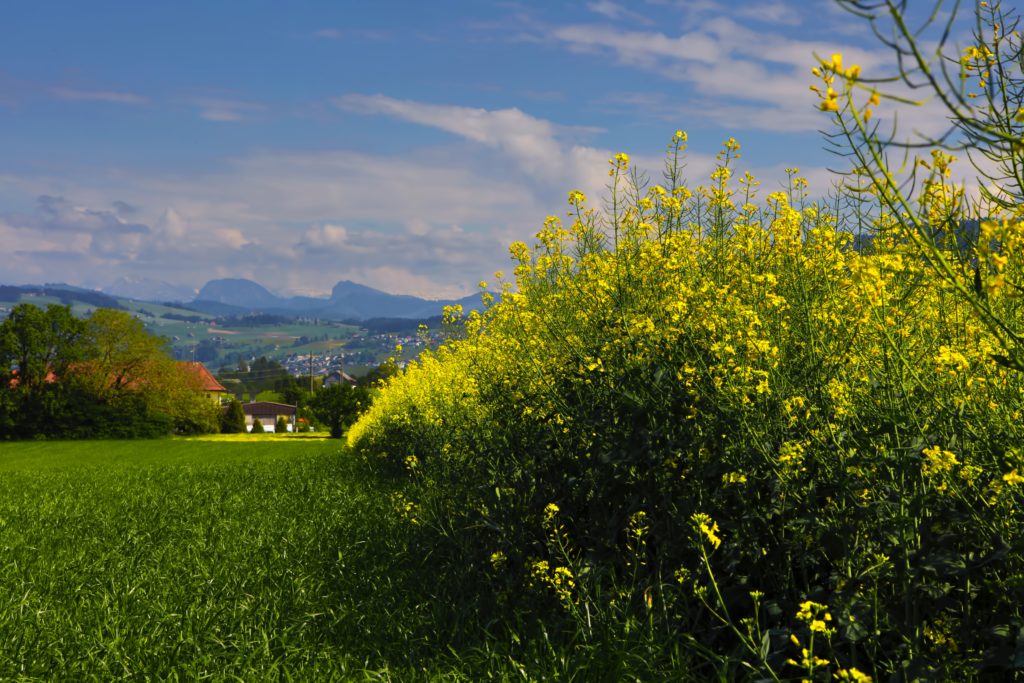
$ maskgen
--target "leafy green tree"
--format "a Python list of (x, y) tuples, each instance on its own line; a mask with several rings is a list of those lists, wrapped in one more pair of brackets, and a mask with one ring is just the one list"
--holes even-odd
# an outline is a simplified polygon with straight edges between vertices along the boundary
[[(56, 382), (66, 375), (68, 368), (82, 359), (85, 354), (84, 326), (80, 320), (74, 318), (68, 306), (49, 305), (45, 310), (25, 302), (15, 306), (8, 317), (0, 324), (0, 390), (4, 395), (0, 402), (0, 438), (23, 438), (44, 435), (52, 435), (62, 421), (61, 416), (67, 402), (64, 387)], [(12, 381), (15, 377), (12, 367), (17, 369), (17, 381)]]
[(96, 309), (86, 321), (86, 337), (89, 359), (76, 367), (74, 375), (90, 389), (98, 400), (108, 402), (116, 406), (141, 401), (142, 410), (153, 417), (162, 416), (171, 422), (174, 432), (185, 434), (216, 432), (219, 427), (220, 407), (205, 396), (199, 379), (184, 366), (173, 359), (166, 340), (149, 333), (141, 321), (126, 312), (110, 309)]
[(86, 338), (89, 360), (75, 373), (92, 382), (97, 394), (104, 397), (115, 396), (125, 391), (141, 392), (145, 394), (165, 391), (165, 381), (175, 381), (173, 369), (176, 365), (170, 354), (166, 340), (150, 334), (141, 321), (126, 312), (110, 309), (96, 309), (86, 321)]
[(232, 399), (227, 406), (222, 415), (221, 420), (221, 433), (229, 434), (242, 433), (246, 431), (245, 417), (244, 410), (241, 403), (236, 399)]
[(320, 390), (310, 400), (309, 407), (317, 419), (327, 425), (333, 438), (340, 438), (343, 434), (345, 429), (352, 424), (365, 409), (369, 406), (370, 398), (369, 392), (363, 387), (352, 387), (341, 385), (334, 385)]
[[(65, 438), (114, 438), (217, 431), (220, 407), (206, 396), (199, 377), (171, 358), (165, 341), (150, 334), (141, 322), (126, 312), (100, 308), (83, 321), (74, 317), (67, 306), (50, 306), (44, 310), (29, 304), (20, 304), (0, 326), (0, 362), (3, 396), (0, 400), (0, 437), (58, 436)], [(17, 367), (17, 382), (12, 382), (11, 367)]]
[(275, 433), (288, 433), (288, 422), (283, 416), (279, 416), (275, 424)]
[(372, 369), (365, 375), (359, 379), (359, 385), (367, 387), (378, 387), (389, 378), (398, 374), (402, 371), (395, 362), (389, 360)]
[(283, 386), (280, 390), (283, 401), (288, 404), (294, 405), (300, 410), (306, 406), (312, 395), (309, 390), (293, 380)]
[(262, 434), (265, 430), (263, 425), (259, 418), (254, 418), (252, 424), (250, 432), (254, 434)]
[(8, 371), (13, 364), (18, 370), (18, 389), (31, 392), (45, 385), (49, 376), (62, 377), (70, 365), (82, 359), (86, 349), (84, 324), (72, 315), (70, 307), (51, 304), (44, 310), (32, 304), (24, 303), (15, 306), (9, 315), (0, 325), (0, 367)]

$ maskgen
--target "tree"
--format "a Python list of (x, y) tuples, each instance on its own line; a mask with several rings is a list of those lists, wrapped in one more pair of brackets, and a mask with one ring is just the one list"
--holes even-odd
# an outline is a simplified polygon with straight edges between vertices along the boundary
[(72, 315), (70, 307), (51, 304), (44, 310), (32, 304), (24, 303), (15, 306), (9, 315), (0, 325), (0, 368), (8, 371), (13, 364), (18, 369), (18, 388), (24, 391), (33, 392), (45, 385), (50, 378), (63, 376), (70, 365), (82, 359), (86, 349), (84, 324)]
[(123, 311), (101, 308), (94, 311), (86, 321), (86, 338), (89, 359), (75, 373), (91, 382), (96, 393), (101, 396), (110, 397), (129, 391), (147, 394), (166, 391), (168, 382), (180, 380), (174, 371), (176, 364), (172, 358), (166, 341), (149, 333), (140, 320)]
[(228, 404), (221, 417), (221, 433), (229, 434), (242, 433), (246, 432), (245, 415), (241, 402), (233, 398)]
[(275, 433), (288, 433), (288, 422), (283, 416), (279, 416), (275, 424)]
[(344, 432), (369, 405), (369, 393), (365, 388), (344, 386), (339, 384), (323, 388), (310, 399), (309, 406), (315, 417), (327, 425), (333, 438), (340, 438)]
[(378, 387), (388, 379), (400, 373), (402, 371), (392, 359), (385, 362), (372, 369), (365, 375), (359, 379), (359, 385), (367, 387)]
[(142, 410), (154, 418), (161, 416), (169, 421), (176, 433), (186, 434), (216, 432), (219, 426), (219, 406), (205, 396), (199, 378), (184, 365), (175, 361), (171, 355), (167, 341), (148, 332), (142, 322), (127, 312), (101, 308), (94, 311), (86, 321), (87, 360), (75, 367), (74, 376), (91, 390), (98, 400), (108, 402), (115, 406), (140, 405)]
[(265, 430), (263, 425), (259, 418), (254, 418), (251, 427), (250, 432), (254, 434), (262, 434)]
[(280, 390), (284, 402), (288, 404), (294, 405), (301, 410), (308, 402), (312, 395), (308, 390), (293, 379), (282, 386)]
[[(148, 333), (141, 322), (124, 311), (99, 308), (84, 321), (75, 318), (66, 306), (49, 306), (45, 311), (29, 304), (20, 304), (0, 326), (0, 367), (4, 367), (4, 396), (0, 403), (0, 429), (4, 436), (59, 436), (67, 438), (157, 436), (175, 431), (182, 434), (217, 430), (220, 407), (206, 397), (199, 377), (171, 358), (165, 341)], [(13, 383), (9, 367), (17, 366), (17, 381)]]
[[(84, 326), (81, 321), (73, 317), (68, 306), (49, 305), (45, 310), (25, 302), (15, 306), (8, 317), (0, 324), (0, 390), (4, 395), (0, 400), (0, 438), (52, 435), (66, 421), (61, 418), (67, 403), (64, 387), (57, 381), (66, 375), (68, 368), (82, 359), (85, 353)], [(17, 369), (16, 381), (12, 369)]]

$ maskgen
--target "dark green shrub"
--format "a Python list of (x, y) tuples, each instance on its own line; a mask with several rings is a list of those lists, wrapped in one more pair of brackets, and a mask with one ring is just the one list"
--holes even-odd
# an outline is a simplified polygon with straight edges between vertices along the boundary
[(228, 404), (224, 407), (221, 417), (221, 433), (227, 434), (244, 433), (246, 430), (246, 423), (244, 410), (242, 404), (236, 399), (232, 398)]

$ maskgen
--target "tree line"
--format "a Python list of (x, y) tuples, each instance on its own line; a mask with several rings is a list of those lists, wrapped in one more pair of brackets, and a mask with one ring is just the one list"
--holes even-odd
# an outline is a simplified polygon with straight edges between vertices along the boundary
[(50, 304), (44, 309), (28, 303), (17, 304), (0, 326), (0, 439), (51, 438), (133, 438), (218, 431), (221, 408), (204, 394), (200, 378), (186, 366), (172, 359), (167, 341), (148, 332), (142, 322), (125, 311), (99, 307), (83, 320), (75, 317), (68, 306)]

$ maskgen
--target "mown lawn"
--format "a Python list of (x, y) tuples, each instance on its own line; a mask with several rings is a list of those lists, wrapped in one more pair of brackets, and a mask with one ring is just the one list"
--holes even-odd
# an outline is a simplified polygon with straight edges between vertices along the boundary
[(55, 442), (0, 444), (0, 680), (150, 680), (271, 680), (402, 679), (438, 676), (436, 666), (417, 661), (424, 606), (417, 596), (415, 564), (405, 556), (400, 522), (392, 521), (390, 496), (343, 453), (338, 441), (252, 437), (233, 440), (167, 440), (144, 442)]

